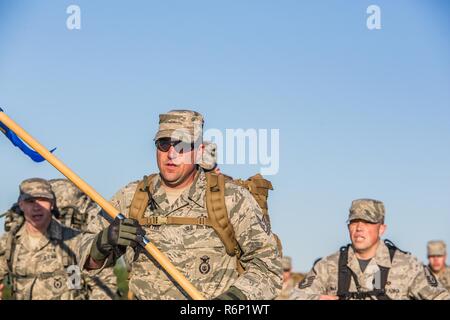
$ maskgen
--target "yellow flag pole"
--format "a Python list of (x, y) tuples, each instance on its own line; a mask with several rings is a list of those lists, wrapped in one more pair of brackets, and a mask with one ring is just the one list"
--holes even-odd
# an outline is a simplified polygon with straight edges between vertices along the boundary
[[(119, 211), (114, 207), (97, 192), (50, 152), (23, 129), (9, 117), (0, 108), (0, 121), (37, 152), (59, 171), (77, 186), (81, 190), (94, 201), (113, 219), (117, 217), (123, 217)], [(146, 250), (161, 266), (186, 292), (193, 300), (203, 300), (205, 299), (199, 291), (184, 277), (161, 251), (144, 236), (143, 245)]]

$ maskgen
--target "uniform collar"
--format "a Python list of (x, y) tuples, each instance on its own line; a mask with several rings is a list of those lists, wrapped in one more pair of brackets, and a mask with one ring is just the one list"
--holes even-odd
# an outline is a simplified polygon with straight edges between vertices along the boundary
[[(392, 266), (390, 258), (389, 250), (385, 243), (380, 240), (374, 257), (371, 260), (369, 264), (373, 264), (374, 263), (381, 267), (390, 268)], [(359, 263), (353, 248), (354, 247), (350, 246), (348, 254), (348, 259), (347, 264), (350, 269), (357, 274), (361, 272)]]
[(157, 206), (161, 209), (167, 214), (187, 205), (194, 204), (197, 206), (204, 207), (205, 205), (206, 181), (206, 177), (204, 171), (200, 168), (195, 175), (194, 180), (190, 187), (185, 190), (178, 200), (177, 199), (173, 205), (169, 204), (162, 182), (160, 175), (157, 175), (156, 180), (155, 178), (152, 185), (150, 188), (151, 200), (155, 202)]
[[(46, 246), (49, 242), (50, 241), (55, 240), (59, 241), (63, 239), (63, 228), (61, 224), (53, 218), (52, 218), (46, 233), (41, 238), (39, 242), (38, 249), (39, 250)], [(24, 236), (26, 232), (26, 225), (25, 223), (16, 234), (16, 238), (19, 238)]]

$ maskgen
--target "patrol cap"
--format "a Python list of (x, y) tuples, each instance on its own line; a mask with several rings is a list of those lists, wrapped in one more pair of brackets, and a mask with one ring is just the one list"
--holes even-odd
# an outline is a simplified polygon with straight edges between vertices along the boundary
[(48, 199), (55, 202), (55, 197), (50, 184), (47, 180), (39, 178), (32, 178), (23, 181), (19, 187), (20, 193), (18, 201), (22, 201), (37, 198), (43, 198)]
[(349, 215), (348, 222), (359, 219), (369, 222), (374, 223), (384, 223), (385, 210), (383, 202), (377, 200), (371, 199), (359, 199), (353, 201), (351, 206)]
[(203, 128), (204, 120), (202, 115), (196, 111), (188, 110), (172, 110), (167, 113), (161, 114), (159, 116), (159, 129), (155, 136), (154, 141), (158, 140), (162, 138), (170, 138), (173, 140), (177, 140), (189, 143), (196, 143), (202, 140), (203, 132)]
[(284, 256), (282, 259), (282, 267), (283, 271), (288, 271), (292, 269), (292, 261), (291, 257), (287, 256)]
[(444, 241), (438, 240), (434, 240), (436, 241), (429, 241), (427, 247), (427, 255), (430, 256), (445, 256), (446, 254), (446, 245)]

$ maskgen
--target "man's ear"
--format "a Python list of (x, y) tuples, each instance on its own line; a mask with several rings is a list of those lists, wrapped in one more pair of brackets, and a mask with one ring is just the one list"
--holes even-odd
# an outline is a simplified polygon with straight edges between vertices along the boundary
[(387, 225), (385, 224), (380, 224), (379, 233), (379, 237), (381, 238), (385, 232), (387, 228)]

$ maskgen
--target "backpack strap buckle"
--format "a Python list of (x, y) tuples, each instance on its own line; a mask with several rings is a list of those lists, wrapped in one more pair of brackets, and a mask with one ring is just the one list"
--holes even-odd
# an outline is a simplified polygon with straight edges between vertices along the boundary
[(167, 217), (161, 216), (150, 216), (149, 218), (148, 216), (148, 220), (147, 224), (149, 225), (158, 226), (165, 224), (167, 224)]
[(198, 225), (200, 225), (206, 227), (207, 223), (207, 217), (203, 215), (201, 217), (200, 215), (197, 219), (198, 221)]

